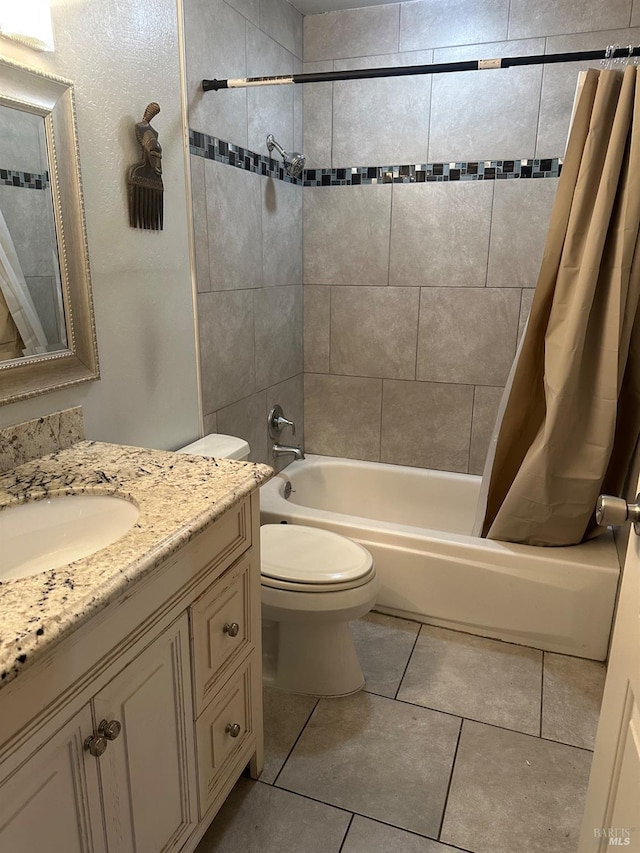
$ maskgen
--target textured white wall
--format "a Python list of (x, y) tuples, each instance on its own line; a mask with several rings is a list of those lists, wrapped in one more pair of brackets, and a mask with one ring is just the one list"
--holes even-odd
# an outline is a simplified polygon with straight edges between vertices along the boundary
[[(0, 427), (71, 406), (83, 405), (88, 438), (160, 448), (174, 448), (198, 436), (199, 424), (195, 334), (187, 222), (187, 195), (180, 76), (179, 11), (175, 0), (51, 0), (56, 53), (43, 55), (0, 38), (0, 55), (73, 80), (75, 88), (89, 250), (102, 380), (0, 407)], [(158, 101), (162, 110), (153, 122), (163, 147), (164, 231), (156, 233), (129, 228), (125, 178), (127, 167), (139, 158), (133, 128), (150, 101)]]

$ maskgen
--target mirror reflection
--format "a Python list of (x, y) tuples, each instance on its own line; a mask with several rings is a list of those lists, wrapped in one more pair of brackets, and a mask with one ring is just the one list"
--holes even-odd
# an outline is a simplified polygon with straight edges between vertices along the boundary
[(46, 137), (43, 116), (0, 105), (0, 362), (66, 349), (67, 342)]

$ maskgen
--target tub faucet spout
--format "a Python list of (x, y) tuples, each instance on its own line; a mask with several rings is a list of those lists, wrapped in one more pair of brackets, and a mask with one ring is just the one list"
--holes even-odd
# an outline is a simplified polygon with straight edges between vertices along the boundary
[(274, 456), (286, 455), (287, 454), (292, 454), (296, 460), (301, 460), (306, 459), (303, 450), (297, 446), (288, 446), (275, 443), (272, 448)]

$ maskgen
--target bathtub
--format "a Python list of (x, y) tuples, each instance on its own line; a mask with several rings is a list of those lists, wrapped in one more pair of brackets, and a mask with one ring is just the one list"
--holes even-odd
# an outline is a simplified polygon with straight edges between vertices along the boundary
[[(535, 547), (478, 538), (471, 535), (481, 478), (476, 476), (320, 456), (308, 455), (305, 460), (294, 462), (260, 489), (261, 523), (288, 522), (324, 528), (348, 536), (371, 550), (382, 586), (375, 610), (431, 624), (561, 653), (599, 660), (606, 659), (620, 569), (611, 531), (593, 541), (570, 547)], [(293, 491), (285, 498), (285, 486), (289, 481)]]

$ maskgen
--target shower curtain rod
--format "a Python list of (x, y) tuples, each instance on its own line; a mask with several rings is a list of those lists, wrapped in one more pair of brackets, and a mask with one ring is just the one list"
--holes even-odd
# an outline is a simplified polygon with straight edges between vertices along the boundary
[(562, 53), (521, 56), (420, 65), (309, 73), (264, 77), (202, 80), (202, 91), (260, 86), (326, 82), (348, 80), (444, 73), (505, 68), (532, 65), (579, 61), (623, 59), (640, 56), (640, 46), (630, 46), (622, 48), (610, 46), (605, 49)]

